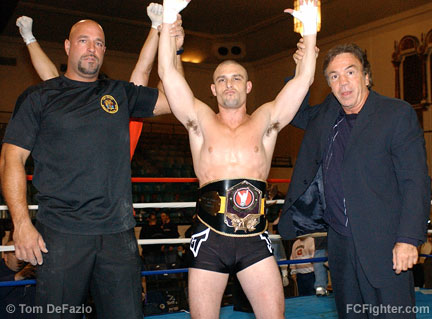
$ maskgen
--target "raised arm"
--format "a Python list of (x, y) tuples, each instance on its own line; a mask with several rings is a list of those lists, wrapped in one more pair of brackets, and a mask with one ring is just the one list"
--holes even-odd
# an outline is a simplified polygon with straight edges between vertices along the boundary
[(286, 126), (294, 117), (308, 91), (310, 86), (313, 82), (316, 63), (316, 54), (315, 50), (316, 42), (317, 10), (317, 0), (300, 0), (300, 11), (295, 11), (291, 9), (287, 9), (284, 11), (290, 13), (303, 22), (304, 32), (304, 55), (301, 61), (297, 65), (295, 77), (286, 84), (274, 100), (264, 105), (256, 111), (258, 115), (262, 112), (270, 112), (269, 117), (272, 124), (276, 123), (279, 130)]
[[(131, 74), (130, 81), (136, 85), (148, 86), (150, 74), (155, 60), (159, 39), (159, 33), (158, 29), (162, 22), (162, 5), (154, 3), (150, 3), (147, 7), (147, 14), (151, 21), (151, 27), (147, 37), (140, 52), (138, 60)], [(129, 123), (130, 141), (130, 157), (132, 160), (142, 130), (143, 124), (142, 119), (131, 119)]]
[[(178, 51), (178, 49), (182, 47), (184, 39), (184, 31), (181, 25), (182, 21), (180, 16), (179, 13), (176, 18), (178, 19), (171, 24), (168, 31), (168, 35), (175, 44), (175, 49), (174, 53)], [(161, 80), (158, 84), (159, 96), (154, 113), (156, 115), (171, 113), (170, 105), (165, 94), (165, 89), (162, 83), (162, 77)], [(174, 62), (175, 66), (175, 71), (184, 78), (184, 74), (180, 55), (175, 54)]]
[[(147, 86), (149, 81), (150, 74), (154, 63), (159, 41), (159, 29), (161, 28), (163, 7), (159, 4), (151, 3), (147, 8), (147, 13), (152, 22), (152, 26), (147, 38), (141, 50), (138, 61), (131, 75), (130, 81), (137, 85)], [(130, 157), (132, 158), (141, 134), (143, 124), (142, 119), (131, 119), (129, 123), (130, 139)], [(179, 16), (172, 29), (171, 36), (175, 37), (177, 49), (182, 47), (184, 39), (184, 31), (181, 25), (182, 25), (181, 17)], [(161, 100), (166, 101), (166, 103), (161, 106), (161, 102), (155, 110), (155, 114), (160, 114), (169, 113), (170, 109), (166, 99), (161, 81), (159, 81), (158, 88), (160, 92)], [(181, 56), (177, 54), (177, 70), (183, 75), (183, 70), (181, 60)]]
[(196, 105), (200, 103), (194, 96), (190, 88), (182, 74), (177, 70), (176, 46), (175, 39), (170, 37), (169, 33), (176, 13), (186, 7), (190, 0), (164, 0), (164, 17), (159, 44), (158, 67), (159, 75), (162, 81), (164, 89), (173, 113), (180, 122), (188, 128), (191, 123), (196, 123), (197, 112), (196, 111)]
[(149, 78), (155, 59), (158, 46), (159, 38), (159, 33), (158, 29), (162, 22), (162, 12), (163, 8), (162, 5), (155, 3), (150, 3), (147, 8), (147, 14), (151, 21), (151, 27), (147, 37), (142, 48), (137, 62), (134, 69), (131, 74), (130, 81), (137, 85), (147, 86)]
[(59, 73), (53, 62), (49, 59), (36, 40), (32, 33), (32, 25), (33, 21), (31, 17), (23, 16), (17, 19), (16, 24), (19, 28), (20, 33), (23, 39), (27, 46), (31, 59), (33, 65), (36, 71), (40, 78), (44, 81), (59, 76)]
[[(184, 77), (184, 71), (181, 59), (181, 54), (183, 51), (184, 35), (184, 30), (182, 26), (182, 22), (180, 14), (177, 15), (177, 20), (173, 23), (169, 29), (169, 33), (171, 38), (175, 39), (176, 56), (175, 61), (175, 66), (177, 71)], [(157, 86), (158, 90), (164, 94), (165, 94), (164, 88), (161, 80)], [(161, 25), (158, 30), (163, 29)], [(171, 109), (168, 111), (171, 112)]]
[[(147, 8), (147, 14), (151, 21), (151, 28), (144, 44), (140, 52), (139, 58), (131, 75), (130, 81), (137, 85), (147, 86), (148, 84), (150, 75), (155, 59), (159, 41), (159, 29), (161, 28), (163, 13), (163, 6), (156, 3), (150, 3)], [(176, 28), (173, 28), (171, 35), (176, 37), (177, 50), (183, 45), (184, 35), (181, 18), (179, 17), (175, 23)], [(183, 69), (181, 64), (180, 55), (178, 55), (177, 64), (180, 73), (183, 74)], [(162, 87), (162, 85), (158, 85), (158, 87)]]

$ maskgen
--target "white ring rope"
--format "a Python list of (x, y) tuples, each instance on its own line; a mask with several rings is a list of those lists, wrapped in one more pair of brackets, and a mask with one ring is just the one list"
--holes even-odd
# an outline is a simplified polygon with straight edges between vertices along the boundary
[[(164, 203), (137, 203), (133, 204), (133, 208), (185, 208), (194, 207), (196, 206), (196, 202), (168, 202)], [(267, 200), (266, 203), (268, 206), (276, 204), (283, 204), (284, 200), (280, 199), (278, 200)], [(36, 210), (38, 209), (38, 205), (28, 205), (28, 209), (31, 210)], [(0, 205), (0, 211), (5, 211), (9, 208), (5, 205)], [(432, 201), (431, 199), (431, 203), (432, 205)]]
[[(139, 203), (133, 204), (133, 208), (182, 208), (195, 207), (197, 202), (168, 202), (166, 203)], [(173, 239), (143, 239), (137, 240), (139, 245), (166, 244), (177, 244), (190, 243), (190, 238), (177, 238)], [(13, 245), (8, 246), (0, 246), (0, 252), (14, 251), (15, 249)], [(276, 204), (283, 204), (285, 200), (267, 200), (266, 202), (268, 206)], [(270, 235), (270, 239), (275, 240), (281, 239), (280, 235)], [(30, 210), (37, 210), (39, 205), (29, 205), (28, 208)], [(4, 211), (8, 209), (6, 205), (0, 205), (0, 211)], [(432, 234), (432, 229), (428, 229), (428, 234)]]
[[(137, 240), (138, 244), (141, 245), (145, 245), (164, 244), (186, 244), (190, 243), (191, 239), (192, 238), (167, 238), (165, 239), (141, 239)], [(7, 246), (0, 246), (0, 251), (4, 251), (5, 252), (10, 251), (14, 251), (15, 250), (14, 245), (9, 245)], [(270, 239), (275, 241), (281, 239), (281, 235), (269, 235)]]
[[(140, 239), (137, 241), (139, 245), (144, 245), (163, 244), (177, 244), (190, 243), (191, 238), (174, 238), (176, 239), (170, 238), (172, 239)], [(270, 239), (273, 240), (277, 240), (283, 238), (279, 235), (269, 235)]]
[[(165, 203), (137, 203), (133, 204), (133, 208), (187, 208), (196, 206), (196, 202), (167, 202)], [(174, 239), (156, 239), (138, 240), (138, 245), (166, 244), (175, 244), (190, 243), (190, 238), (178, 238)], [(276, 204), (283, 204), (285, 200), (267, 200), (266, 202), (268, 206)], [(7, 251), (14, 251), (15, 249), (13, 245), (8, 246), (0, 246), (0, 252)], [(38, 205), (28, 205), (28, 210), (38, 210)], [(0, 211), (5, 211), (9, 209), (6, 205), (0, 205)], [(277, 239), (282, 237), (277, 235), (271, 235), (270, 238)], [(276, 236), (278, 237), (272, 237)]]
[[(133, 204), (133, 208), (187, 208), (194, 207), (196, 206), (196, 202), (167, 202), (163, 203), (137, 203)], [(268, 206), (276, 204), (283, 204), (285, 200), (267, 200), (266, 203)], [(38, 209), (38, 205), (28, 205), (28, 209), (31, 210), (36, 210)], [(9, 208), (5, 205), (0, 205), (0, 211), (7, 211), (8, 209)]]

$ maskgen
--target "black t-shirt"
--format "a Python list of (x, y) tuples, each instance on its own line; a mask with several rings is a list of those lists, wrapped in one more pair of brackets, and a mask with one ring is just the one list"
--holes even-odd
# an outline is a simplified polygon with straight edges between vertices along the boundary
[(158, 90), (131, 84), (123, 81), (101, 80), (93, 82), (79, 82), (60, 76), (27, 89), (19, 98), (5, 134), (3, 142), (13, 144), (31, 151), (34, 162), (33, 184), (38, 190), (37, 198), (39, 206), (37, 217), (38, 221), (58, 231), (75, 234), (103, 234), (119, 232), (132, 228), (135, 224), (132, 213), (131, 176), (129, 154), (129, 130), (128, 125), (130, 117), (151, 117), (158, 97)]

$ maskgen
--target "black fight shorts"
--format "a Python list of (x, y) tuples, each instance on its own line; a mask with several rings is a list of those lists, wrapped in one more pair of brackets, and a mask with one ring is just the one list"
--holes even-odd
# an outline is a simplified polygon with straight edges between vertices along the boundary
[(268, 235), (267, 231), (261, 234), (249, 237), (235, 237), (220, 235), (204, 225), (200, 223), (191, 238), (190, 249), (193, 255), (190, 267), (223, 273), (227, 273), (234, 274), (270, 256), (273, 256), (271, 241)]

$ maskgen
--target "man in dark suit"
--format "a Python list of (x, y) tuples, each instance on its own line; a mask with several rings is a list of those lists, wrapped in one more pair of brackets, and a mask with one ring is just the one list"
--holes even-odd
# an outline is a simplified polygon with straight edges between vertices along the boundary
[[(332, 92), (321, 105), (309, 107), (306, 100), (291, 124), (306, 130), (298, 156), (279, 225), (279, 231), (283, 237), (290, 238), (316, 232), (326, 232), (328, 226), (328, 249), (330, 272), (339, 318), (378, 318), (415, 318), (414, 314), (407, 313), (406, 307), (415, 306), (413, 279), (410, 269), (417, 261), (417, 245), (425, 240), (427, 223), (430, 206), (430, 181), (427, 167), (423, 133), (413, 108), (406, 102), (386, 97), (371, 90), (372, 82), (370, 66), (365, 53), (353, 43), (335, 47), (328, 52), (323, 65), (324, 73)], [(301, 42), (295, 59), (301, 57)]]

